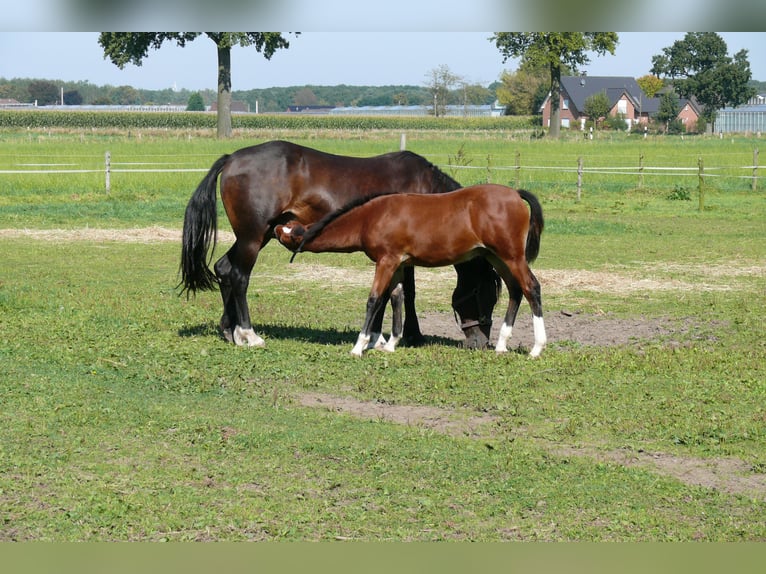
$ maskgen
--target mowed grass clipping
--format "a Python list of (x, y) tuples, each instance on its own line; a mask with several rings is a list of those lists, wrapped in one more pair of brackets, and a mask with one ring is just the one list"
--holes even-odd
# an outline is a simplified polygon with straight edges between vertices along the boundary
[[(288, 252), (272, 243), (262, 254), (250, 287), (250, 304), (257, 330), (267, 338), (267, 349), (240, 349), (225, 343), (216, 333), (222, 305), (216, 292), (188, 300), (176, 291), (180, 243), (173, 241), (129, 242), (113, 237), (23, 235), (26, 227), (84, 229), (83, 220), (71, 214), (49, 226), (40, 213), (26, 216), (24, 202), (2, 199), (22, 223), (0, 237), (0, 358), (1, 362), (0, 492), (3, 540), (671, 540), (750, 541), (764, 539), (765, 407), (763, 321), (764, 302), (762, 192), (711, 190), (705, 212), (699, 213), (694, 202), (670, 200), (657, 190), (625, 193), (595, 190), (578, 204), (569, 193), (539, 191), (547, 219), (540, 259), (533, 267), (543, 280), (545, 314), (566, 312), (611, 319), (661, 319), (678, 328), (672, 334), (615, 346), (590, 346), (554, 339), (538, 361), (517, 353), (469, 352), (438, 336), (428, 346), (354, 359), (348, 354), (361, 324), (372, 268), (363, 256), (303, 255), (291, 267)], [(447, 432), (418, 418), (396, 422), (384, 415), (361, 417), (333, 405), (331, 397), (349, 397), (361, 405), (433, 408), (434, 413), (485, 420), (470, 432)], [(126, 219), (108, 218), (104, 228), (180, 228), (183, 207), (199, 177), (186, 186), (168, 187), (167, 194), (182, 208), (173, 221), (170, 207), (143, 207), (112, 193)], [(417, 305), (421, 315), (450, 312), (451, 276), (423, 277)], [(301, 406), (309, 393), (326, 398), (328, 409)], [(718, 483), (701, 472), (734, 461)], [(684, 473), (646, 462), (650, 459), (696, 471)], [(615, 283), (592, 281), (606, 275)]]

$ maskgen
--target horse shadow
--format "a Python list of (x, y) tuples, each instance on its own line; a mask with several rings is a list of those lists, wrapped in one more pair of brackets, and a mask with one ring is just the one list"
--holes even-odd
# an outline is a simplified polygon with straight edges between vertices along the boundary
[[(334, 345), (353, 344), (359, 331), (348, 329), (341, 330), (333, 328), (320, 328), (280, 324), (272, 324), (266, 323), (257, 325), (256, 331), (267, 339), (298, 341), (315, 344)], [(214, 321), (196, 325), (184, 326), (178, 330), (178, 335), (183, 338), (204, 337), (216, 337), (225, 340), (218, 326)], [(425, 334), (425, 345), (435, 345), (447, 347), (463, 347), (462, 342), (450, 338), (439, 336), (432, 336)], [(406, 341), (402, 341), (398, 347), (407, 347)]]

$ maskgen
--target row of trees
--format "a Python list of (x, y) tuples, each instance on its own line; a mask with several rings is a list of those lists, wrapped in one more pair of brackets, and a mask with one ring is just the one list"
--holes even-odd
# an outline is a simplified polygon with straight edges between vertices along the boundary
[[(188, 105), (191, 101), (193, 110), (204, 109), (217, 100), (216, 90), (191, 91), (186, 89), (143, 90), (127, 86), (99, 86), (86, 82), (68, 82), (21, 78), (8, 79), (0, 78), (0, 98), (16, 99), (20, 102), (37, 102), (40, 106), (61, 104), (62, 90), (64, 105)], [(247, 102), (252, 110), (257, 109), (262, 112), (283, 112), (290, 106), (339, 106), (433, 105), (433, 88), (427, 85), (357, 86), (344, 85), (330, 86), (303, 85), (298, 86), (232, 91), (232, 100)], [(495, 101), (497, 82), (486, 86), (468, 84), (458, 78), (457, 83), (445, 87), (440, 104), (489, 104)]]
[[(590, 61), (589, 54), (613, 54), (620, 38), (613, 32), (514, 33), (498, 31), (491, 38), (505, 60), (520, 57), (520, 67), (514, 74), (504, 73), (496, 93), (511, 113), (535, 112), (547, 94), (551, 94), (552, 107), (550, 136), (557, 137), (560, 129), (559, 108), (561, 75), (576, 73)], [(725, 41), (715, 32), (690, 33), (652, 58), (652, 80), (646, 79), (645, 85), (651, 90), (657, 87), (657, 82), (670, 84), (681, 97), (694, 97), (703, 105), (706, 120), (712, 119), (716, 110), (727, 105), (736, 106), (744, 102), (756, 92), (750, 84), (751, 74), (746, 50), (742, 50), (732, 57), (728, 56)], [(141, 65), (151, 49), (158, 49), (166, 42), (173, 42), (182, 47), (201, 36), (205, 36), (215, 44), (218, 55), (218, 88), (216, 93), (219, 137), (228, 137), (231, 133), (231, 47), (236, 46), (251, 46), (268, 59), (279, 49), (289, 49), (289, 41), (280, 33), (123, 33), (107, 32), (98, 37), (105, 56), (121, 69), (128, 64)], [(428, 74), (425, 86), (428, 96), (428, 103), (402, 90), (392, 95), (393, 103), (414, 103), (432, 105), (437, 117), (448, 103), (485, 103), (494, 99), (494, 93), (486, 88), (469, 85), (451, 72), (447, 66), (440, 66)], [(324, 103), (310, 87), (293, 97), (305, 101), (304, 105), (315, 105)], [(267, 98), (262, 100), (255, 95), (261, 109), (267, 110), (273, 103)], [(42, 95), (49, 86), (35, 85), (44, 104), (49, 96)], [(120, 104), (134, 96), (127, 89), (120, 97)], [(77, 94), (69, 90), (70, 101), (77, 99)], [(243, 98), (253, 105), (252, 94)], [(353, 103), (365, 106), (364, 99)], [(325, 105), (338, 105), (337, 100)]]

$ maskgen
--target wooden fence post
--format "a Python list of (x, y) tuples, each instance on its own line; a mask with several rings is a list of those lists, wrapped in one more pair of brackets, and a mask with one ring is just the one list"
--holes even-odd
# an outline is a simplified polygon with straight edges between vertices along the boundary
[(756, 192), (757, 188), (758, 170), (758, 162), (759, 152), (758, 148), (754, 148), (753, 155), (753, 177), (751, 186), (752, 192)]
[(520, 158), (520, 152), (516, 150), (515, 159), (515, 185), (516, 189), (520, 189), (520, 171), (521, 167)]
[(582, 180), (583, 172), (583, 159), (581, 155), (578, 159), (578, 168), (577, 172), (578, 176), (577, 183), (577, 202), (579, 203), (581, 199)]
[(105, 188), (107, 195), (110, 191), (111, 183), (110, 181), (111, 161), (111, 156), (109, 150), (105, 154)]
[(699, 170), (699, 210), (702, 211), (705, 209), (705, 165), (700, 156), (697, 160), (697, 167)]
[(400, 151), (405, 151), (406, 149), (406, 133), (402, 133), (400, 137)]
[(638, 188), (642, 188), (643, 187), (644, 179), (643, 170), (644, 172), (644, 154), (640, 152), (639, 159), (639, 167), (638, 169), (639, 173)]

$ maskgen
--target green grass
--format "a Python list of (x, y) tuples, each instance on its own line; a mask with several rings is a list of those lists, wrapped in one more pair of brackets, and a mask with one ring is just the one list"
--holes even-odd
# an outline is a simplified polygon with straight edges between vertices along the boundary
[[(766, 466), (766, 375), (762, 317), (766, 304), (764, 275), (712, 276), (707, 270), (764, 265), (763, 192), (711, 188), (702, 214), (693, 202), (666, 199), (664, 190), (617, 192), (596, 187), (577, 204), (570, 190), (540, 191), (547, 222), (537, 269), (601, 272), (714, 285), (715, 289), (659, 290), (647, 292), (543, 291), (546, 314), (568, 309), (617, 317), (664, 318), (692, 326), (671, 344), (663, 338), (617, 347), (587, 347), (553, 341), (537, 361), (516, 353), (468, 352), (444, 342), (353, 360), (348, 353), (361, 323), (367, 287), (315, 281), (288, 267), (288, 252), (272, 244), (261, 254), (250, 291), (251, 312), (268, 348), (259, 350), (235, 348), (217, 337), (220, 295), (208, 292), (188, 301), (176, 293), (180, 245), (0, 238), (0, 378), (0, 503), (2, 540), (482, 540), (758, 541), (766, 538), (764, 492), (732, 493), (689, 484), (653, 469), (623, 465), (576, 451), (659, 452), (685, 459), (715, 460), (735, 456), (749, 467), (744, 476), (761, 477)], [(126, 173), (107, 198), (84, 180), (51, 178), (40, 196), (40, 176), (2, 176), (1, 227), (47, 228), (180, 226), (184, 205), (201, 174), (156, 179)], [(301, 407), (297, 398), (307, 390), (389, 404), (464, 409), (497, 417), (481, 437), (451, 437), (428, 429)], [(369, 263), (359, 255), (304, 254), (299, 261), (371, 274)], [(452, 284), (419, 292), (418, 311), (447, 310)], [(125, 154), (186, 147), (188, 140), (157, 137), (150, 145), (119, 139)], [(200, 142), (212, 158), (234, 142)], [(427, 143), (454, 153), (454, 138), (448, 134)]]

